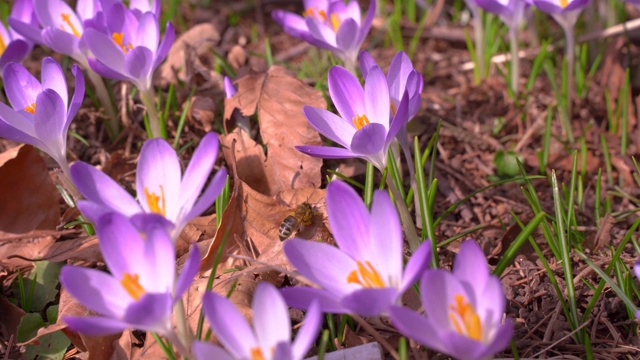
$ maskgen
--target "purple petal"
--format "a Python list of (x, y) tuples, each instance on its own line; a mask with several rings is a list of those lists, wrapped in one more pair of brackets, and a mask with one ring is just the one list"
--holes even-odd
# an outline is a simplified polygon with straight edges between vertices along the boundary
[(361, 44), (357, 42), (358, 37), (353, 35), (358, 33), (359, 27), (357, 22), (353, 19), (349, 18), (342, 22), (339, 27), (335, 35), (337, 48), (338, 48), (347, 53), (359, 50)]
[(305, 21), (312, 37), (321, 42), (331, 47), (336, 47), (336, 35), (332, 27), (331, 27), (324, 22), (317, 19), (313, 17), (306, 17)]
[[(179, 198), (181, 203), (180, 206), (185, 208), (188, 213), (193, 208), (211, 172), (217, 157), (219, 144), (217, 133), (210, 132), (205, 135), (196, 149), (186, 169), (181, 181)], [(211, 205), (222, 190), (226, 179), (219, 176), (208, 186), (210, 187), (213, 185), (219, 190), (212, 193), (208, 199), (199, 206), (200, 212), (192, 215), (198, 216)]]
[(328, 77), (328, 85), (331, 98), (338, 111), (342, 118), (348, 121), (352, 120), (357, 115), (362, 115), (366, 114), (365, 97), (362, 87), (355, 76), (345, 69), (339, 66), (335, 66), (330, 69)]
[(183, 217), (181, 217), (180, 222), (183, 223), (188, 221), (200, 215), (208, 209), (215, 201), (225, 187), (227, 178), (227, 171), (225, 168), (221, 168), (215, 175), (205, 190), (187, 214)]
[(326, 313), (341, 314), (345, 314), (350, 312), (349, 309), (345, 308), (334, 295), (325, 290), (307, 287), (289, 287), (281, 290), (282, 294), (289, 306), (302, 309), (310, 309), (313, 304), (317, 303), (322, 312)]
[(43, 44), (41, 29), (39, 27), (12, 17), (9, 17), (7, 20), (11, 28), (11, 29), (15, 31), (28, 40), (34, 43)]
[(235, 95), (237, 91), (231, 80), (228, 76), (224, 76), (223, 85), (226, 97), (226, 98), (230, 98), (234, 96)]
[[(478, 6), (479, 6), (486, 11), (500, 16), (507, 15), (511, 12), (509, 8), (498, 1), (494, 0), (475, 0)], [(511, 1), (507, 2), (508, 3)]]
[(97, 12), (101, 10), (100, 1), (98, 0), (78, 0), (76, 7), (76, 12), (81, 20), (86, 20), (94, 17)]
[(131, 270), (140, 275), (140, 283), (148, 293), (162, 293), (171, 294), (174, 288), (176, 272), (175, 265), (175, 249), (173, 241), (163, 224), (159, 222), (154, 222), (149, 226), (146, 234), (148, 241), (143, 241), (143, 253), (140, 259), (145, 259), (130, 263)]
[(473, 240), (466, 240), (460, 247), (459, 252), (454, 260), (453, 273), (455, 277), (467, 287), (479, 291), (484, 288), (490, 276), (488, 267), (485, 256), (478, 244)]
[(34, 119), (35, 134), (49, 149), (49, 154), (55, 158), (57, 154), (63, 156), (66, 154), (66, 132), (63, 133), (64, 127), (66, 123), (66, 107), (61, 97), (53, 89), (46, 89), (38, 95), (36, 101), (36, 109)]
[(273, 359), (290, 360), (295, 360), (292, 355), (292, 347), (290, 341), (285, 341), (287, 342), (282, 341), (284, 342), (279, 342), (275, 347), (269, 348), (274, 350), (273, 351), (272, 357)]
[(439, 339), (441, 331), (435, 327), (431, 321), (423, 316), (409, 309), (398, 306), (391, 306), (388, 310), (389, 316), (396, 329), (405, 336), (416, 341), (421, 344), (437, 351), (443, 352), (446, 350)]
[(410, 258), (405, 268), (403, 278), (400, 287), (400, 292), (403, 293), (410, 287), (429, 269), (431, 258), (431, 245), (430, 240), (427, 239), (418, 247)]
[(30, 46), (25, 40), (19, 39), (15, 39), (8, 44), (4, 52), (0, 56), (0, 69), (3, 69), (8, 63), (15, 62), (21, 62), (30, 51)]
[[(336, 296), (341, 296), (352, 291), (359, 289), (361, 285), (351, 284), (347, 284), (347, 278), (350, 272), (358, 268), (356, 262), (343, 252), (331, 245), (294, 238), (285, 242), (284, 247), (284, 251), (288, 259), (295, 268), (304, 276)], [(331, 268), (325, 265), (331, 263)]]
[(485, 353), (486, 345), (479, 341), (474, 340), (468, 337), (453, 331), (444, 331), (440, 336), (443, 348), (441, 351), (457, 359), (464, 360), (469, 360), (482, 359), (482, 354)]
[(401, 98), (404, 93), (407, 84), (407, 80), (410, 74), (414, 69), (410, 59), (403, 51), (399, 51), (394, 57), (389, 68), (387, 76), (390, 97), (399, 103)]
[(276, 22), (282, 26), (284, 31), (290, 35), (297, 38), (302, 38), (302, 34), (308, 35), (309, 31), (306, 22), (304, 18), (296, 14), (289, 12), (281, 10), (273, 10), (272, 13), (272, 17)]
[[(99, 245), (105, 262), (114, 276), (119, 279), (126, 273), (133, 274), (138, 274), (139, 264), (142, 262), (148, 262), (152, 259), (145, 259), (145, 240), (142, 239), (137, 228), (132, 225), (128, 218), (121, 214), (116, 212), (112, 212), (104, 215), (97, 220), (96, 225), (96, 231), (97, 235), (100, 240)], [(127, 257), (122, 255), (127, 253)]]
[[(379, 272), (385, 280), (387, 286), (399, 288), (402, 279), (403, 265), (403, 240), (402, 229), (397, 211), (387, 192), (378, 190), (374, 192), (369, 223), (370, 242), (366, 250), (368, 251), (367, 258), (361, 258), (358, 260), (369, 260)], [(355, 243), (355, 238), (350, 240)]]
[(371, 222), (369, 212), (363, 201), (353, 188), (345, 182), (339, 181), (332, 181), (327, 185), (326, 200), (327, 213), (334, 235), (336, 242), (342, 251), (356, 260), (365, 260), (372, 249), (372, 245), (370, 241), (371, 236), (369, 226)]
[(291, 323), (287, 306), (280, 292), (271, 284), (264, 282), (257, 285), (252, 302), (253, 316), (253, 325), (257, 340), (262, 348), (271, 348), (281, 342), (289, 343), (291, 340)]
[(382, 124), (387, 130), (389, 127), (389, 121), (391, 113), (391, 109), (389, 95), (389, 89), (386, 78), (383, 72), (378, 66), (370, 67), (365, 83), (364, 90), (366, 109), (366, 113), (371, 123), (375, 123)]
[(174, 295), (175, 300), (179, 300), (184, 292), (188, 289), (196, 275), (199, 270), (200, 254), (197, 246), (194, 244), (191, 249), (189, 256), (186, 261), (178, 278), (175, 286)]
[(94, 55), (96, 60), (98, 61), (115, 72), (123, 75), (127, 74), (124, 66), (125, 56), (121, 48), (107, 35), (90, 28), (85, 31), (83, 36), (89, 48)]
[(80, 39), (71, 33), (55, 27), (48, 27), (42, 30), (42, 39), (44, 44), (55, 51), (72, 57), (75, 59), (81, 58), (87, 55), (83, 55), (79, 47)]
[(397, 288), (387, 287), (389, 288), (364, 288), (351, 293), (343, 298), (342, 304), (352, 312), (364, 316), (376, 316), (381, 314), (384, 312), (395, 302), (399, 295)]
[(303, 359), (305, 355), (313, 344), (318, 336), (323, 321), (322, 314), (320, 310), (320, 305), (316, 302), (312, 302), (308, 309), (302, 326), (298, 332), (294, 341), (291, 347), (291, 351), (293, 359)]
[(39, 139), (35, 137), (35, 130), (33, 124), (33, 120), (9, 107), (5, 104), (0, 102), (0, 136), (14, 141), (26, 143), (40, 148), (46, 146)]
[(388, 131), (386, 141), (390, 143), (392, 139), (396, 137), (402, 128), (403, 129), (406, 125), (408, 120), (409, 102), (409, 97), (407, 92), (405, 90), (405, 95), (403, 96), (396, 113), (393, 117)]
[(449, 318), (450, 308), (450, 304), (454, 303), (454, 299), (456, 295), (460, 295), (465, 296), (465, 300), (470, 301), (466, 298), (467, 294), (466, 291), (454, 276), (449, 272), (439, 269), (430, 269), (426, 271), (421, 280), (420, 286), (424, 309), (432, 324), (442, 329), (442, 331), (454, 330)]
[(360, 26), (360, 30), (359, 30), (357, 38), (357, 42), (361, 44), (364, 40), (369, 32), (376, 12), (376, 1), (371, 1), (364, 20)]
[(483, 291), (476, 294), (473, 304), (475, 310), (482, 320), (483, 329), (488, 329), (496, 327), (502, 322), (504, 312), (506, 308), (506, 300), (500, 279), (492, 275), (488, 280)]
[(322, 158), (329, 159), (339, 159), (346, 158), (359, 157), (351, 151), (347, 149), (333, 147), (323, 146), (294, 146), (297, 150), (309, 156)]
[(156, 52), (159, 41), (160, 36), (159, 31), (158, 21), (152, 12), (144, 12), (139, 20), (137, 29), (136, 34), (136, 40), (133, 45), (135, 47), (142, 46), (149, 49), (151, 51), (152, 55)]
[(633, 268), (634, 272), (636, 275), (636, 277), (640, 278), (640, 259), (638, 259), (635, 263)]
[(67, 123), (65, 128), (67, 129), (71, 121), (72, 121), (83, 102), (84, 98), (85, 90), (85, 81), (84, 76), (81, 70), (78, 65), (74, 64), (71, 71), (74, 76), (75, 80), (75, 86), (74, 93), (68, 108), (67, 117)]
[(117, 317), (121, 316), (125, 308), (132, 299), (117, 279), (105, 272), (94, 269), (67, 265), (62, 268), (60, 275), (60, 281), (63, 287), (81, 304), (91, 310), (102, 315), (113, 317)]
[(42, 82), (42, 88), (45, 89), (49, 88), (53, 90), (60, 96), (63, 101), (65, 109), (67, 109), (68, 95), (66, 79), (61, 67), (52, 57), (47, 57), (42, 60), (41, 74)]
[(157, 332), (160, 335), (169, 335), (172, 331), (171, 322), (171, 318), (173, 302), (170, 293), (164, 293), (156, 294), (148, 293), (137, 301), (133, 303), (127, 308), (122, 320), (130, 324), (132, 328)]
[[(70, 171), (73, 182), (81, 193), (88, 201), (97, 205), (107, 210), (116, 211), (126, 216), (130, 216), (142, 211), (140, 205), (117, 183), (105, 174), (90, 165), (80, 161), (77, 161), (71, 166)], [(95, 222), (98, 220), (85, 213), (89, 220)]]
[(157, 50), (155, 57), (155, 61), (153, 65), (153, 69), (156, 69), (162, 62), (166, 57), (172, 46), (175, 40), (175, 30), (170, 20), (166, 25), (164, 36)]
[(21, 65), (17, 63), (12, 63), (4, 67), (3, 72), (4, 88), (11, 106), (17, 111), (22, 110), (36, 102), (36, 98), (43, 89), (39, 81), (32, 75)]
[(181, 170), (179, 160), (174, 149), (162, 138), (147, 140), (142, 147), (137, 168), (136, 184), (136, 188), (140, 203), (143, 209), (147, 212), (151, 212), (150, 206), (146, 194), (150, 194), (154, 193), (161, 198), (158, 203), (158, 207), (166, 209), (165, 217), (171, 221), (175, 221), (180, 209), (180, 190)]
[(125, 322), (115, 318), (97, 317), (85, 317), (65, 316), (61, 319), (67, 324), (69, 329), (90, 336), (100, 336), (119, 333), (131, 326)]
[(304, 114), (311, 125), (321, 134), (347, 148), (351, 142), (352, 138), (356, 131), (352, 123), (350, 123), (350, 119), (344, 119), (326, 110), (309, 106), (304, 106), (303, 109)]
[(481, 354), (482, 358), (486, 358), (499, 352), (507, 348), (510, 342), (513, 335), (514, 327), (513, 323), (508, 319), (506, 321), (498, 330), (494, 335), (493, 339), (487, 344), (485, 349), (483, 353)]
[(359, 55), (360, 71), (361, 69), (362, 76), (365, 80), (367, 77), (367, 75), (370, 68), (377, 66), (377, 64), (371, 55), (366, 51), (361, 51)]
[(379, 155), (383, 157), (385, 161), (382, 165), (386, 165), (386, 153), (383, 153), (387, 144), (386, 145), (387, 130), (384, 125), (377, 123), (372, 123), (367, 125), (366, 125), (355, 133), (350, 146), (351, 151), (355, 154), (366, 156)]
[[(124, 62), (124, 67), (126, 74), (132, 78), (141, 91), (145, 91), (151, 88), (151, 83), (152, 67), (154, 60), (152, 51), (145, 47), (139, 46), (127, 52)], [(151, 12), (147, 14), (151, 16)]]
[(92, 70), (103, 77), (110, 79), (124, 81), (131, 81), (132, 79), (126, 75), (122, 73), (117, 72), (107, 66), (101, 62), (97, 60), (92, 58), (88, 58), (88, 63), (91, 69)]
[(208, 343), (200, 341), (195, 341), (193, 344), (193, 353), (197, 360), (208, 360), (212, 359), (227, 360), (235, 360), (232, 356), (223, 349), (215, 345)]
[(242, 314), (238, 310), (228, 299), (212, 292), (209, 292), (203, 295), (202, 305), (206, 316), (209, 321), (211, 327), (220, 342), (231, 355), (235, 358), (251, 358), (251, 349), (255, 348), (258, 344), (254, 336), (253, 331)]

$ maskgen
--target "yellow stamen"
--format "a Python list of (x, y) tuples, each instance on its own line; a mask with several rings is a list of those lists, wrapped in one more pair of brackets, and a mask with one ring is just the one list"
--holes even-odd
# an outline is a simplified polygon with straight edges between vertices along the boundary
[(133, 48), (131, 44), (132, 43), (130, 43), (126, 45), (122, 42), (124, 42), (124, 36), (123, 32), (118, 33), (114, 32), (112, 36), (113, 41), (119, 46), (124, 53), (126, 53), (131, 49)]
[(568, 0), (559, 0), (560, 4), (561, 7), (566, 8), (568, 5)]
[(0, 56), (6, 49), (6, 44), (4, 39), (0, 34)]
[(256, 347), (252, 349), (251, 350), (251, 360), (265, 360), (265, 358), (262, 352), (260, 347)]
[(392, 101), (390, 103), (391, 110), (392, 114), (392, 116), (396, 116), (395, 115), (397, 111), (396, 105), (395, 104), (392, 99)]
[(134, 274), (124, 273), (121, 281), (120, 282), (123, 287), (132, 298), (137, 301), (145, 294), (145, 290), (139, 282), (139, 278), (138, 274)]
[[(66, 13), (62, 13), (61, 16), (63, 22), (67, 24), (67, 25), (70, 29), (72, 34), (77, 37), (81, 37), (81, 35), (74, 25), (71, 21), (70, 18), (70, 14)], [(61, 29), (66, 31), (62, 23), (60, 26)]]
[(334, 31), (337, 32), (339, 28), (340, 24), (340, 19), (339, 19), (337, 14), (333, 13), (332, 13), (330, 17), (331, 19), (331, 24), (333, 28)]
[(357, 114), (352, 120), (353, 123), (357, 130), (359, 130), (366, 125), (370, 124), (370, 122), (365, 114)]
[(304, 11), (303, 14), (304, 17), (308, 17), (310, 16), (318, 18), (323, 21), (326, 21), (326, 12), (323, 10), (318, 10), (315, 8), (309, 8)]
[(476, 313), (471, 304), (466, 301), (465, 296), (457, 293), (454, 297), (455, 304), (449, 306), (450, 310), (449, 317), (455, 329), (459, 334), (464, 335), (474, 340), (481, 341), (482, 339), (482, 324), (479, 315)]
[(357, 260), (357, 269), (350, 272), (347, 277), (347, 283), (353, 283), (358, 284), (366, 288), (382, 288), (386, 286), (380, 275), (377, 271), (369, 261), (365, 261), (366, 266), (361, 262)]
[(25, 107), (25, 111), (31, 113), (31, 114), (35, 114), (36, 107), (36, 103), (31, 103), (33, 104), (28, 105)]
[(161, 195), (159, 196), (154, 192), (149, 192), (147, 187), (144, 188), (144, 194), (148, 205), (149, 211), (159, 214), (166, 217), (166, 204), (165, 199), (164, 190), (162, 185), (160, 185)]

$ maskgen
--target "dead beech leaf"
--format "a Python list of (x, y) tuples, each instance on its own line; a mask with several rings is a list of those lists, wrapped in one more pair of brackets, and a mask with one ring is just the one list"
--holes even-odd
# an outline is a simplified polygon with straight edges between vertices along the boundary
[(29, 145), (19, 146), (17, 154), (13, 148), (4, 153), (3, 163), (0, 167), (0, 220), (0, 232), (18, 234), (27, 233), (33, 230), (54, 230), (58, 224), (60, 215), (59, 204), (59, 194), (49, 175), (46, 163), (34, 148)]
[(12, 303), (6, 298), (3, 295), (0, 299), (0, 312), (2, 315), (2, 325), (7, 336), (7, 338), (13, 337), (15, 339), (17, 335), (17, 330), (21, 320), (25, 313), (21, 308), (16, 305)]
[(234, 108), (238, 108), (244, 116), (252, 116), (257, 110), (261, 137), (268, 150), (266, 181), (269, 187), (269, 192), (262, 192), (268, 195), (274, 195), (284, 190), (295, 188), (310, 188), (319, 187), (321, 180), (320, 169), (322, 165), (322, 159), (310, 157), (296, 150), (295, 145), (320, 145), (321, 141), (318, 133), (311, 127), (302, 111), (305, 105), (326, 109), (326, 104), (320, 91), (314, 89), (288, 74), (285, 68), (273, 65), (266, 73), (252, 73), (243, 77), (236, 82), (238, 90), (233, 97), (225, 100), (225, 119), (230, 119)]
[(5, 241), (7, 234), (2, 234), (0, 241), (0, 266), (10, 270), (14, 270), (20, 268), (28, 268), (32, 267), (32, 260), (45, 258), (49, 249), (56, 241), (54, 236), (50, 235), (41, 235), (38, 230), (28, 234), (20, 234), (19, 239), (15, 234), (9, 241)]

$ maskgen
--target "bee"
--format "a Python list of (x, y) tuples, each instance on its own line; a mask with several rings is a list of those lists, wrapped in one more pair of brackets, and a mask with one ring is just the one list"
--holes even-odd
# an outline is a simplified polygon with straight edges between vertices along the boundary
[(315, 216), (316, 212), (311, 204), (307, 202), (304, 202), (296, 207), (295, 211), (284, 218), (282, 222), (279, 227), (279, 237), (281, 241), (283, 241), (289, 238), (303, 226), (310, 226), (313, 222), (313, 217)]

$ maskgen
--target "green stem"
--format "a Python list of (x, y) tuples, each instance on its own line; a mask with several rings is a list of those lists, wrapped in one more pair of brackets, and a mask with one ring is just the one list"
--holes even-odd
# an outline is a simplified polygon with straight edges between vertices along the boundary
[(518, 54), (519, 50), (518, 37), (518, 25), (514, 25), (509, 28), (509, 32), (511, 45), (511, 87), (514, 95), (517, 99), (518, 89), (518, 85), (520, 73), (520, 66)]
[(91, 69), (88, 65), (87, 68), (87, 73), (90, 80), (94, 86), (95, 93), (103, 107), (109, 119), (108, 124), (111, 135), (115, 137), (119, 131), (119, 120), (116, 112), (111, 98), (110, 93), (107, 88), (102, 77)]
[(399, 212), (401, 222), (411, 250), (415, 250), (419, 247), (420, 243), (420, 239), (417, 234), (416, 229), (404, 199), (401, 195), (399, 191), (396, 187), (391, 176), (387, 176), (386, 182), (388, 187), (391, 191), (395, 201), (397, 208)]
[(475, 44), (476, 56), (476, 65), (478, 69), (479, 78), (475, 81), (478, 83), (485, 77), (486, 73), (485, 67), (486, 69), (484, 54), (484, 30), (481, 11), (477, 10), (472, 11), (473, 15), (474, 27)]
[(164, 139), (162, 128), (160, 123), (160, 119), (159, 114), (156, 108), (155, 97), (155, 92), (152, 86), (147, 89), (143, 89), (139, 88), (140, 94), (140, 98), (142, 102), (146, 109), (148, 115), (149, 125), (151, 132), (152, 138), (163, 137)]

